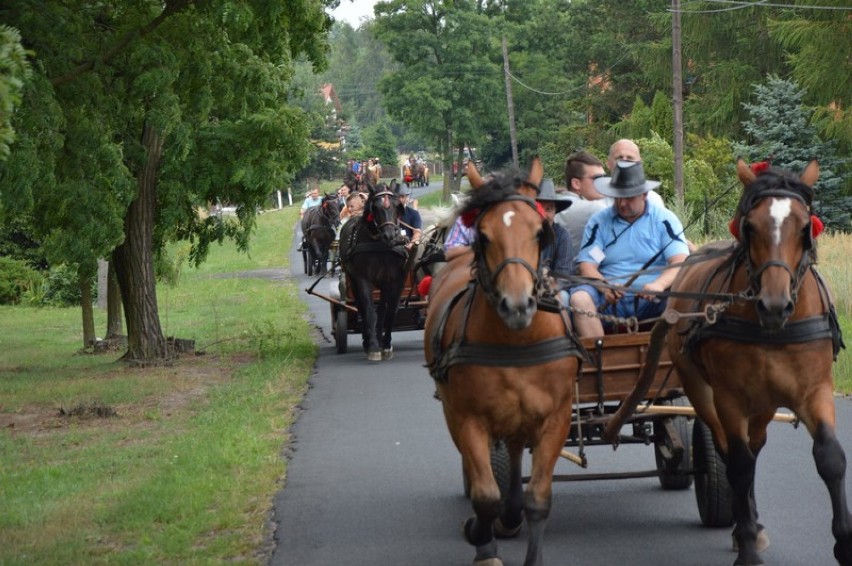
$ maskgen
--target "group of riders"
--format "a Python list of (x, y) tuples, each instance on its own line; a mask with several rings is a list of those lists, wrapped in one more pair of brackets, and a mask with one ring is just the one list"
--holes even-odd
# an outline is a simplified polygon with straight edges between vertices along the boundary
[[(611, 145), (606, 164), (587, 151), (578, 151), (568, 156), (565, 163), (565, 188), (558, 191), (552, 179), (543, 179), (536, 199), (554, 236), (542, 247), (540, 263), (554, 281), (554, 292), (560, 302), (573, 313), (574, 328), (580, 336), (600, 336), (612, 327), (659, 316), (666, 306), (661, 297), (677, 274), (678, 268), (693, 248), (678, 217), (666, 207), (656, 190), (660, 182), (646, 180), (638, 146), (632, 140), (622, 139)], [(360, 216), (369, 196), (362, 179), (378, 185), (382, 169), (377, 158), (364, 162), (350, 162), (344, 182), (336, 194), (340, 222)], [(432, 261), (421, 277), (420, 294), (426, 297), (434, 266), (466, 255), (477, 233), (469, 221), (460, 216), (441, 230), (435, 230), (427, 245), (438, 248), (441, 262)], [(405, 211), (400, 220), (400, 233), (408, 249), (419, 247), (423, 232), (416, 199), (412, 199), (410, 183), (400, 187), (399, 197)], [(324, 201), (315, 188), (303, 202), (302, 213)], [(412, 155), (403, 166), (403, 176), (419, 163)], [(418, 256), (429, 255), (429, 250), (418, 249)]]

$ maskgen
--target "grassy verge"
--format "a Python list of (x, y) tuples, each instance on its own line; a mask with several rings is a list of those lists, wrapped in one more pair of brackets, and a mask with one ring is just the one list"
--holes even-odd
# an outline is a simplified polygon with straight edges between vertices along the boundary
[[(79, 310), (0, 307), (0, 510), (0, 564), (31, 564), (260, 562), (269, 533), (267, 524), (273, 495), (280, 487), (286, 464), (280, 454), (298, 402), (304, 394), (316, 351), (295, 286), (282, 280), (218, 277), (219, 273), (281, 267), (286, 265), (296, 208), (261, 216), (251, 256), (247, 257), (226, 246), (214, 250), (208, 263), (198, 270), (185, 268), (176, 287), (158, 287), (162, 323), (166, 334), (194, 339), (205, 355), (182, 358), (167, 368), (129, 369), (114, 363), (119, 354), (94, 356), (76, 354), (81, 337)], [(98, 329), (106, 324), (99, 312)]]

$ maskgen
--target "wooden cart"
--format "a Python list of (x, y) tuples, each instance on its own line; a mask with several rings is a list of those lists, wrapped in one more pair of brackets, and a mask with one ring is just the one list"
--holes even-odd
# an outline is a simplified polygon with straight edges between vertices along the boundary
[[(345, 275), (341, 270), (338, 280), (337, 292), (324, 295), (314, 290), (321, 278), (314, 282), (305, 292), (328, 301), (330, 305), (332, 334), (335, 340), (337, 353), (343, 354), (348, 352), (348, 334), (356, 334), (360, 336), (363, 329), (363, 322), (357, 310), (351, 288), (346, 282)], [(413, 274), (410, 270), (406, 275), (400, 302), (392, 331), (420, 330), (424, 329), (426, 301), (419, 295)], [(373, 297), (377, 312), (377, 319), (381, 320), (384, 314), (383, 307), (379, 302), (380, 290), (373, 290)]]

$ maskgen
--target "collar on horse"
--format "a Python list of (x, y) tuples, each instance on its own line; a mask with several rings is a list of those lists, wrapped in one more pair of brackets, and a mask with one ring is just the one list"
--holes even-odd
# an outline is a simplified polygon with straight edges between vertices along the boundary
[[(718, 338), (741, 343), (781, 345), (807, 342), (830, 338), (833, 346), (833, 353), (835, 360), (840, 350), (845, 347), (837, 314), (824, 281), (811, 262), (807, 262), (805, 272), (810, 273), (815, 277), (823, 308), (823, 314), (787, 323), (781, 331), (770, 332), (764, 329), (758, 322), (729, 315), (725, 313), (720, 314), (713, 323), (704, 318), (694, 319), (684, 333), (687, 337), (684, 343), (684, 350), (691, 353), (700, 341), (711, 338)], [(720, 275), (724, 275), (721, 287), (730, 288), (732, 277), (737, 267), (745, 261), (748, 255), (739, 244), (730, 257), (717, 268), (707, 279), (697, 296), (708, 295), (707, 291), (712, 281)], [(799, 287), (804, 276), (804, 272), (799, 278)], [(698, 298), (696, 305), (701, 302)]]
[(389, 246), (380, 239), (379, 228), (387, 224), (397, 225), (397, 223), (384, 223), (380, 225), (374, 220), (368, 220), (366, 214), (349, 220), (355, 224), (348, 237), (347, 246), (341, 247), (340, 261), (347, 261), (357, 254), (364, 253), (378, 253), (390, 251), (396, 253), (404, 258), (408, 258), (408, 252), (405, 247), (403, 238), (398, 238)]
[[(447, 383), (449, 370), (452, 366), (465, 364), (495, 367), (529, 367), (569, 357), (576, 357), (589, 362), (590, 356), (571, 329), (564, 308), (560, 312), (565, 330), (563, 335), (530, 344), (497, 344), (469, 341), (466, 337), (471, 308), (478, 284), (476, 280), (471, 280), (468, 285), (460, 289), (445, 305), (441, 313), (437, 329), (432, 338), (433, 359), (427, 366), (431, 376), (438, 382)], [(446, 330), (450, 314), (462, 299), (466, 299), (456, 339), (445, 349), (441, 343)]]

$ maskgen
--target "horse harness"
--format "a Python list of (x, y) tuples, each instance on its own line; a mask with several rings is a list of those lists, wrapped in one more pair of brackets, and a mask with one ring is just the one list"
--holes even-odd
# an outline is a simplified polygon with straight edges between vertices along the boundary
[[(565, 331), (563, 335), (530, 344), (500, 344), (480, 342), (472, 342), (466, 339), (466, 332), (470, 317), (470, 310), (479, 285), (476, 280), (472, 280), (453, 296), (441, 313), (437, 329), (432, 338), (433, 359), (427, 366), (431, 376), (438, 382), (447, 383), (451, 366), (466, 364), (495, 367), (530, 367), (569, 357), (577, 357), (585, 361), (590, 360), (590, 356), (572, 331), (564, 308), (560, 312)], [(442, 347), (441, 339), (445, 333), (451, 312), (464, 299), (464, 309), (456, 339), (446, 348)]]
[[(379, 223), (374, 219), (368, 219), (366, 213), (349, 221), (357, 223), (349, 234), (346, 246), (341, 246), (340, 261), (344, 262), (349, 260), (354, 256), (361, 253), (377, 253), (391, 251), (407, 259), (408, 253), (405, 247), (405, 241), (401, 238), (395, 239), (390, 247), (380, 240), (380, 229), (387, 225), (398, 227), (398, 223), (390, 221)], [(374, 197), (395, 196), (392, 191), (382, 191), (372, 196)], [(361, 237), (366, 233), (367, 239)]]

